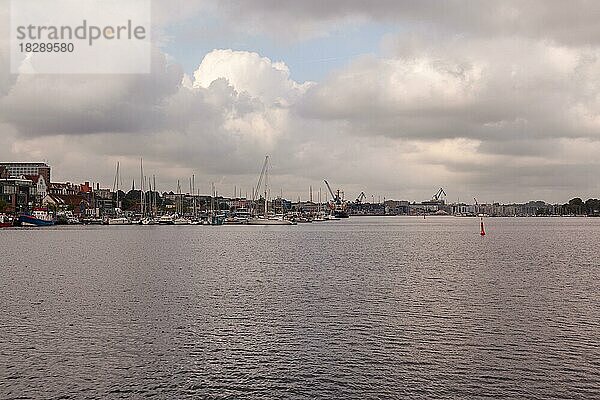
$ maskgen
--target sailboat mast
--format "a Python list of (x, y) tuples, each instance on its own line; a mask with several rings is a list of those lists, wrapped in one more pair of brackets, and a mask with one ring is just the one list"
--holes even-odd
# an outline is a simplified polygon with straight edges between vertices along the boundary
[(318, 201), (319, 203), (318, 210), (319, 215), (321, 211), (321, 188), (319, 187)]
[(193, 213), (195, 220), (197, 217), (196, 196), (195, 193), (195, 176), (193, 173), (192, 178), (192, 188), (193, 206)]
[(140, 212), (142, 217), (144, 217), (144, 183), (143, 164), (143, 160), (144, 159), (140, 158)]
[(211, 198), (211, 214), (215, 213), (214, 212), (214, 203), (215, 187), (214, 183), (215, 182), (211, 183), (211, 191), (212, 189)]
[(153, 195), (153, 199), (154, 203), (153, 208), (153, 216), (156, 217), (157, 213), (157, 203), (156, 188), (156, 184), (155, 175), (153, 175), (153, 188), (154, 186)]
[(268, 199), (269, 191), (268, 172), (268, 156), (267, 154), (265, 161), (265, 210), (265, 218), (267, 217), (268, 213)]
[(116, 174), (115, 178), (116, 184), (116, 208), (119, 209), (119, 178), (120, 180), (119, 171), (119, 161), (117, 161)]
[[(193, 190), (192, 179), (190, 176), (189, 181), (190, 194), (192, 197), (192, 203), (193, 201), (193, 196), (194, 198)], [(189, 211), (189, 206), (187, 209), (188, 213)], [(193, 210), (192, 211), (193, 213)]]
[(177, 184), (177, 195), (176, 200), (177, 198), (176, 205), (176, 213), (180, 214), (181, 202), (181, 189), (180, 182), (178, 179)]

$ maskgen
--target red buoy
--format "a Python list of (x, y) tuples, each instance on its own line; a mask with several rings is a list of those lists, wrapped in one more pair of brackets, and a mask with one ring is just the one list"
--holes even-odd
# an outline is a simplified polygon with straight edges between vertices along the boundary
[(481, 217), (480, 227), (481, 227), (480, 235), (483, 236), (485, 236), (486, 235), (484, 227), (483, 217)]

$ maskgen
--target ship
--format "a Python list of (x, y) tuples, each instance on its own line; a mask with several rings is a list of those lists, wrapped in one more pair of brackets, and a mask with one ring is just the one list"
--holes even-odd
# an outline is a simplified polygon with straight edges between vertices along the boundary
[(349, 218), (348, 207), (348, 202), (343, 199), (343, 195), (341, 195), (339, 189), (334, 193), (329, 184), (327, 180), (324, 181), (333, 199), (330, 201), (329, 205), (331, 212), (332, 216), (339, 219), (344, 218)]
[(30, 214), (23, 214), (18, 217), (18, 224), (22, 226), (32, 226), (36, 227), (51, 226), (55, 225), (55, 221), (46, 209), (37, 208)]

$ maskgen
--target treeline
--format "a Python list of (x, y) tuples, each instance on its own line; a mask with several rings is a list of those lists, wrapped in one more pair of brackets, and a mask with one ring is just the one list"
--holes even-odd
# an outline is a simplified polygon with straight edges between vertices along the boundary
[(567, 214), (588, 215), (596, 215), (600, 214), (600, 199), (589, 199), (584, 202), (581, 198), (577, 197), (572, 199), (567, 203), (563, 205), (563, 209)]

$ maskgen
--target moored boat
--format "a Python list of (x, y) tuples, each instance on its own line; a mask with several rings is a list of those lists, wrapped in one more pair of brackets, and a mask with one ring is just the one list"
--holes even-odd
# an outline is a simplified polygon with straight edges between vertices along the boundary
[(34, 209), (31, 214), (23, 214), (18, 217), (18, 223), (22, 226), (32, 226), (37, 227), (50, 226), (54, 226), (55, 222), (52, 216), (44, 209)]
[(338, 219), (345, 218), (349, 218), (349, 215), (346, 209), (340, 208), (336, 207), (334, 210), (334, 216)]
[(12, 227), (14, 222), (13, 221), (12, 219), (5, 215), (0, 215), (0, 228)]
[(247, 219), (241, 219), (235, 216), (230, 216), (225, 219), (224, 222), (225, 225), (236, 225), (245, 224), (247, 221)]
[(104, 222), (105, 221), (101, 218), (84, 218), (82, 221), (83, 224), (88, 225), (102, 225)]
[(225, 221), (226, 218), (224, 214), (220, 214), (214, 213), (210, 215), (209, 215), (207, 220), (209, 225), (218, 226), (222, 225), (226, 222)]
[(255, 217), (248, 219), (247, 224), (250, 225), (296, 225), (295, 222), (284, 218), (284, 217), (280, 215), (278, 216), (271, 216), (265, 217), (261, 216)]
[(158, 219), (158, 223), (161, 225), (173, 225), (174, 223), (174, 219), (175, 219), (173, 215), (163, 215)]
[(108, 220), (108, 224), (111, 225), (130, 225), (133, 223), (126, 217), (118, 217), (114, 218), (109, 218)]

